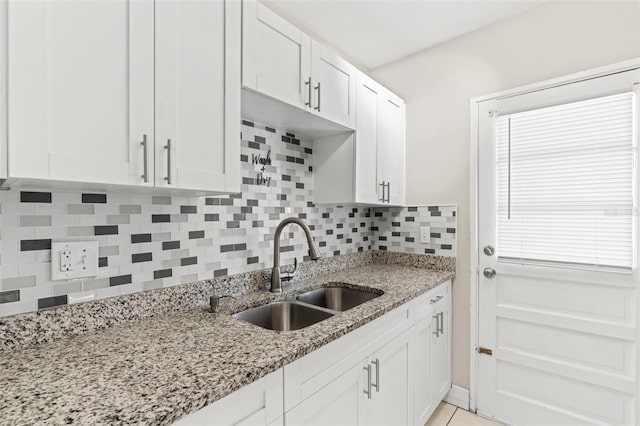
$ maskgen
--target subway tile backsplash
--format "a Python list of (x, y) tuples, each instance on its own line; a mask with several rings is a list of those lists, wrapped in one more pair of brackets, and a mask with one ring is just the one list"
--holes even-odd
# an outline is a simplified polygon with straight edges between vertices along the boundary
[[(323, 256), (328, 257), (373, 249), (455, 256), (456, 208), (449, 206), (369, 209), (365, 207), (314, 205), (313, 200), (313, 143), (270, 127), (243, 121), (241, 149), (242, 193), (219, 197), (170, 196), (119, 192), (97, 193), (39, 191), (14, 189), (0, 192), (0, 317), (68, 304), (93, 300), (271, 267), (273, 259), (273, 234), (279, 222), (290, 215), (302, 218), (309, 224)], [(50, 281), (51, 242), (58, 240), (97, 240), (99, 244), (99, 277), (69, 281)], [(308, 258), (303, 232), (291, 225), (283, 234), (281, 245), (281, 265)], [(431, 244), (419, 244), (419, 226), (431, 226)]]

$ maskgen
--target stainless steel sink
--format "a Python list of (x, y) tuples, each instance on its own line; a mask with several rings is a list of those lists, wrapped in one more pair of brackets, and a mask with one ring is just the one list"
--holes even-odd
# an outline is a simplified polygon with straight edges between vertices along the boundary
[(376, 293), (363, 290), (359, 290), (351, 288), (336, 286), (329, 286), (321, 288), (299, 295), (296, 299), (302, 302), (318, 306), (336, 311), (345, 311), (375, 298), (379, 297), (382, 293)]
[(330, 317), (334, 315), (330, 313), (294, 302), (288, 302), (275, 302), (234, 314), (233, 317), (253, 324), (268, 329), (279, 331), (287, 331), (296, 330), (307, 327)]

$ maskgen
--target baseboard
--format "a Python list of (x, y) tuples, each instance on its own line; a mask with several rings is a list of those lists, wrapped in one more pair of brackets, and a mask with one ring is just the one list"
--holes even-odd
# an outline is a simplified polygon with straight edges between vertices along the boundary
[(445, 397), (444, 401), (448, 403), (464, 409), (469, 411), (469, 390), (465, 388), (455, 385), (453, 385), (450, 390)]

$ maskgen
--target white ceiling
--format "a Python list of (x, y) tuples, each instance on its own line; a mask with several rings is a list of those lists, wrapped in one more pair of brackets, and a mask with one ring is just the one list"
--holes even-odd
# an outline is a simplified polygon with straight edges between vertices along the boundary
[(504, 19), (532, 9), (544, 1), (529, 0), (268, 0), (264, 2), (296, 23), (302, 25), (339, 49), (366, 68), (372, 69)]

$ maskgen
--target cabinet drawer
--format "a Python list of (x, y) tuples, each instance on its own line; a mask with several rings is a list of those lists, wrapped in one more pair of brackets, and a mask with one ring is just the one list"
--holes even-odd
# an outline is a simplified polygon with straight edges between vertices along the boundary
[(411, 304), (412, 314), (414, 322), (428, 314), (432, 311), (435, 305), (441, 303), (450, 296), (451, 286), (451, 281), (449, 280), (415, 299)]
[(411, 324), (408, 303), (363, 326), (284, 367), (285, 395), (285, 413), (289, 410), (340, 376), (355, 365), (360, 363), (370, 354), (409, 328)]

